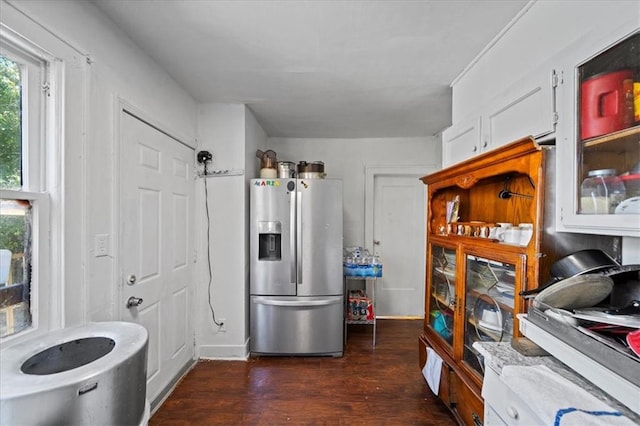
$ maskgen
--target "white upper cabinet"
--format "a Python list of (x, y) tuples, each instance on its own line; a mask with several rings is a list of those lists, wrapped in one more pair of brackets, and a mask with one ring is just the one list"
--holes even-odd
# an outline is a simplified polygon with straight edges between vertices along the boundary
[(537, 138), (548, 136), (554, 133), (558, 115), (555, 109), (555, 91), (558, 81), (557, 72), (548, 65), (531, 71), (524, 75), (481, 109), (480, 113), (453, 125), (443, 132), (443, 163), (445, 167), (459, 162), (526, 136)]
[(444, 131), (442, 136), (443, 150), (443, 167), (463, 161), (476, 155), (482, 152), (481, 139), (482, 141), (482, 117), (476, 116), (458, 123), (448, 128)]
[(558, 182), (565, 183), (557, 187), (558, 200), (557, 222), (561, 231), (640, 237), (640, 16), (605, 36), (594, 40), (587, 40), (566, 57), (564, 76), (560, 91), (560, 110), (563, 117), (557, 142), (558, 150)]
[(537, 139), (554, 133), (558, 117), (555, 108), (555, 89), (558, 83), (557, 71), (548, 66), (539, 68), (525, 76), (513, 85), (499, 98), (489, 105), (483, 116), (483, 140), (492, 148), (497, 147), (529, 135)]

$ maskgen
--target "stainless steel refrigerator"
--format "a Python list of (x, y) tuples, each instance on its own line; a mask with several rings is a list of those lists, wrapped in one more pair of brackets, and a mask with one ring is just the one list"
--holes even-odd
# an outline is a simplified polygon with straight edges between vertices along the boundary
[(251, 353), (267, 355), (320, 355), (343, 356), (343, 330), (344, 304), (342, 268), (343, 222), (342, 181), (332, 179), (252, 179), (250, 183), (250, 345)]

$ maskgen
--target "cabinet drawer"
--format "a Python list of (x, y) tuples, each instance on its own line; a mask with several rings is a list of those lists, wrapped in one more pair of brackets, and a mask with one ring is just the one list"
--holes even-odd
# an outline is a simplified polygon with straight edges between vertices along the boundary
[[(448, 406), (450, 406), (451, 400), (451, 393), (450, 380), (451, 372), (449, 366), (443, 361), (440, 378), (439, 390), (438, 397)], [(420, 336), (419, 341), (419, 353), (420, 369), (422, 370), (426, 364), (427, 358), (427, 347), (429, 347), (423, 336)]]
[(484, 415), (484, 419), (483, 426), (507, 426), (507, 422), (506, 424), (497, 413), (491, 406), (487, 404), (485, 399)]
[(483, 424), (484, 418), (484, 407), (482, 398), (480, 398), (459, 378), (453, 374), (452, 382), (454, 386), (455, 401), (454, 408), (457, 414), (466, 426), (479, 426)]
[[(518, 395), (512, 392), (500, 379), (496, 372), (488, 368), (485, 374), (482, 391), (482, 395), (485, 400), (485, 409), (494, 411), (487, 418), (486, 426), (507, 424), (512, 425), (523, 425), (544, 424)], [(497, 415), (499, 420), (493, 421)]]

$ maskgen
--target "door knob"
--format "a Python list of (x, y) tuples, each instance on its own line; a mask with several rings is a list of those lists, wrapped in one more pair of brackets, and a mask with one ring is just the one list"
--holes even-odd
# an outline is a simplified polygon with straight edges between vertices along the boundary
[(137, 279), (135, 275), (134, 274), (130, 274), (127, 278), (127, 284), (130, 285), (136, 284), (135, 283)]
[(131, 296), (127, 301), (126, 307), (129, 308), (136, 307), (142, 304), (143, 300), (142, 298), (138, 298), (133, 296)]

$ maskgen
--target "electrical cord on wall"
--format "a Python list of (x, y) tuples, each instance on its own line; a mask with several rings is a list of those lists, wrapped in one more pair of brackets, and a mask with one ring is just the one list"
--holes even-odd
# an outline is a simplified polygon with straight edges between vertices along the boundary
[(207, 223), (207, 258), (209, 278), (208, 285), (208, 300), (213, 322), (217, 327), (222, 327), (225, 323), (216, 321), (215, 312), (211, 300), (212, 274), (210, 233), (210, 220), (208, 196), (207, 175), (207, 162), (212, 160), (211, 154), (205, 151), (201, 151), (198, 155), (198, 161), (204, 165), (204, 178), (205, 200), (205, 207)]

